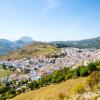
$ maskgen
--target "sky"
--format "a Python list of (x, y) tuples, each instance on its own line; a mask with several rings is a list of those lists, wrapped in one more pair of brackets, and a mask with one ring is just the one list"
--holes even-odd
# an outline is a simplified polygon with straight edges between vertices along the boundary
[(2, 38), (12, 40), (16, 40), (21, 37), (24, 36), (31, 36), (34, 40), (43, 41), (57, 41), (64, 40), (62, 41), (69, 40), (79, 40), (91, 38), (95, 37), (100, 36), (100, 0), (0, 0), (0, 38)]

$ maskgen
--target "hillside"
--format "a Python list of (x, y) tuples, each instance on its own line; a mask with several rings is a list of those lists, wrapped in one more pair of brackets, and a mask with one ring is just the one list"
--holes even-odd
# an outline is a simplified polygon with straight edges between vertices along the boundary
[[(83, 100), (84, 97), (87, 98), (87, 94), (90, 99), (84, 99), (87, 100), (100, 100), (95, 98), (97, 98), (100, 97), (100, 62), (96, 62), (94, 63), (90, 63), (90, 64), (86, 66), (82, 66), (74, 69), (70, 68), (66, 68), (58, 70), (56, 70), (52, 73), (41, 76), (41, 78), (37, 80), (32, 80), (20, 81), (20, 82), (13, 80), (14, 81), (10, 82), (10, 85), (6, 85), (6, 84), (2, 87), (1, 91), (1, 95), (0, 100), (4, 100), (14, 98), (15, 96), (15, 100), (41, 100), (65, 100), (68, 98), (73, 98), (73, 99), (68, 99), (69, 100)], [(81, 99), (80, 98), (81, 96), (83, 98)], [(74, 99), (75, 98), (77, 98), (79, 99)], [(94, 98), (96, 99), (93, 99)]]
[(100, 49), (100, 37), (95, 38), (89, 39), (77, 41), (56, 41), (49, 43), (56, 46), (60, 48), (63, 47), (71, 47), (84, 48), (95, 48)]
[(27, 58), (31, 58), (37, 56), (51, 56), (56, 55), (60, 53), (60, 49), (57, 48), (53, 46), (47, 44), (47, 43), (46, 43), (39, 42), (35, 43), (28, 45), (23, 48), (10, 53), (11, 54), (5, 55), (0, 57), (1, 60), (7, 60), (16, 59)]
[[(35, 90), (28, 92), (22, 94), (17, 96), (18, 97), (16, 97), (11, 100), (85, 100), (83, 99), (81, 99), (84, 94), (85, 96), (85, 93), (81, 93), (81, 92), (79, 94), (79, 91), (83, 91), (85, 90), (83, 89), (84, 87), (86, 91), (87, 90), (90, 88), (87, 86), (87, 81), (89, 77), (87, 77), (83, 78), (81, 77), (76, 79), (71, 79), (61, 83), (53, 85), (50, 85), (46, 87), (41, 88), (37, 90)], [(97, 100), (97, 99), (94, 98), (99, 98), (100, 99), (99, 97), (100, 95), (97, 91), (97, 94), (94, 95), (94, 93), (90, 92), (87, 92), (87, 96), (88, 94), (89, 93), (90, 93), (91, 97), (90, 95), (90, 99), (85, 99), (86, 100)]]

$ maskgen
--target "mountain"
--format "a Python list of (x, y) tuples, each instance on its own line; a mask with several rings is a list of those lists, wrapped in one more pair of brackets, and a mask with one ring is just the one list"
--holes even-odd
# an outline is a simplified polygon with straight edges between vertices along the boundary
[(32, 38), (27, 36), (24, 36), (20, 38), (19, 41), (22, 41), (24, 43), (29, 43), (33, 41), (33, 39)]
[(18, 49), (23, 47), (24, 46), (29, 44), (33, 42), (33, 39), (30, 37), (24, 36), (26, 37), (23, 37), (16, 41), (11, 41), (4, 39), (0, 39), (0, 55), (3, 55)]
[[(95, 48), (100, 49), (100, 37), (95, 38), (89, 39), (77, 41), (56, 41), (52, 42), (54, 41), (47, 43), (54, 46), (55, 46), (59, 48), (67, 47), (71, 47), (84, 48)], [(12, 41), (14, 42), (8, 40), (2, 39), (0, 39), (0, 55), (8, 54), (8, 53), (18, 49), (22, 48), (27, 45), (32, 43), (33, 42), (37, 42), (35, 41), (30, 37), (25, 36), (16, 41)]]
[(19, 40), (18, 40), (13, 43), (15, 44), (17, 48), (21, 48), (26, 45), (30, 44), (35, 41), (30, 37), (26, 36), (21, 37)]
[(0, 39), (0, 55), (5, 54), (13, 50), (15, 50), (15, 46), (12, 44), (14, 43), (5, 39)]
[(100, 49), (100, 37), (96, 37), (96, 38), (89, 39), (77, 41), (58, 41), (50, 42), (50, 44), (54, 45), (60, 48), (63, 47), (71, 47), (84, 48), (95, 48)]

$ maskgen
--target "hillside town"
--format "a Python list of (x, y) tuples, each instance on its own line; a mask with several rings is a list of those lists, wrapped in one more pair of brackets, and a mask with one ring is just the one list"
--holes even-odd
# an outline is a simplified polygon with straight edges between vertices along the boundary
[[(86, 49), (70, 48), (62, 48), (62, 55), (58, 57), (54, 57), (50, 58), (41, 56), (37, 58), (38, 57), (32, 58), (25, 58), (18, 60), (4, 61), (0, 61), (0, 64), (4, 64), (6, 67), (7, 68), (11, 67), (11, 66), (15, 68), (16, 69), (13, 74), (12, 74), (9, 76), (2, 78), (0, 78), (0, 81), (17, 80), (19, 81), (24, 80), (38, 80), (43, 75), (49, 74), (53, 72), (55, 70), (59, 69), (63, 69), (64, 67), (68, 67), (75, 68), (79, 66), (83, 66), (82, 65), (86, 66), (88, 63), (98, 61), (100, 60), (100, 50), (94, 49)], [(18, 74), (19, 73), (21, 74)]]

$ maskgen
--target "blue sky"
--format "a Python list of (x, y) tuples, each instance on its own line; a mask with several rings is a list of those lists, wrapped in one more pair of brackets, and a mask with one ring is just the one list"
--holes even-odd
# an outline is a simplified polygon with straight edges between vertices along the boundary
[(15, 40), (22, 36), (30, 36), (34, 38), (32, 39), (45, 41), (64, 40), (77, 40), (91, 38), (95, 37), (100, 36), (100, 0), (0, 0), (0, 38), (10, 39), (11, 40)]

